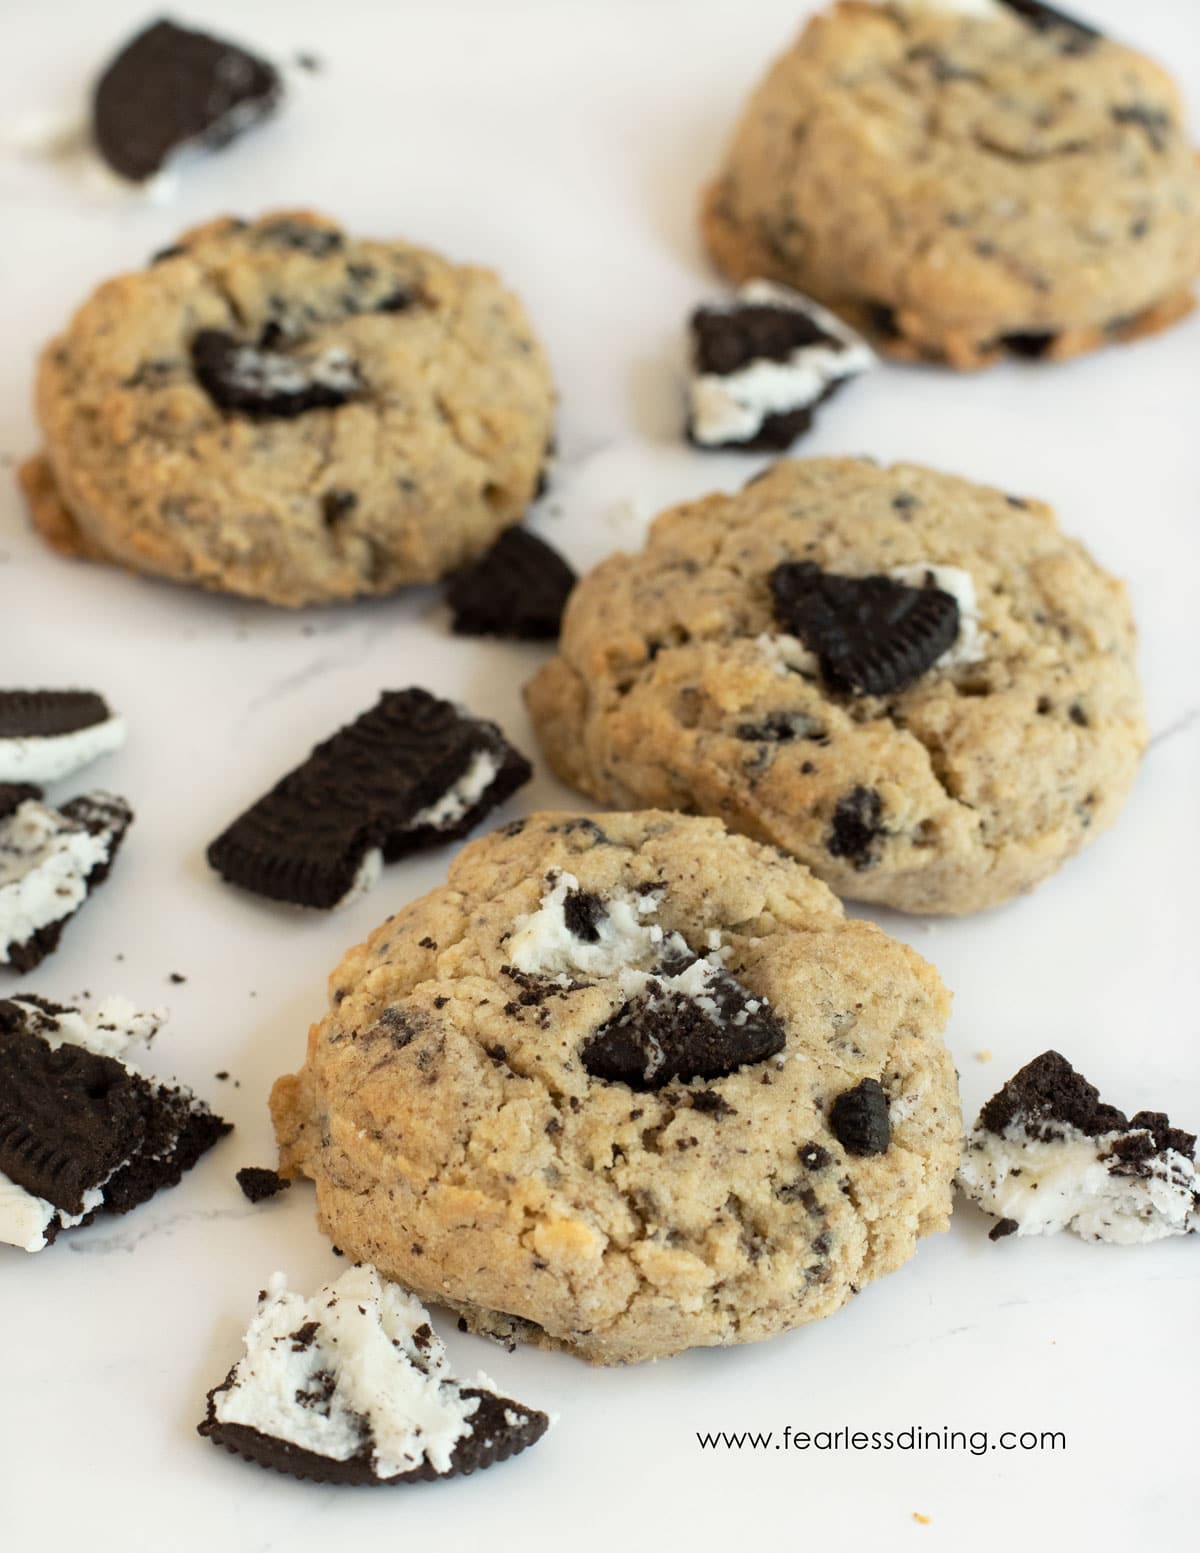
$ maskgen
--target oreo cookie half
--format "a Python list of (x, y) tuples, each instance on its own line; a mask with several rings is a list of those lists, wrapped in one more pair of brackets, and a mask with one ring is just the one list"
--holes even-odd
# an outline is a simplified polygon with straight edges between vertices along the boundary
[(548, 1416), (489, 1390), (485, 1381), (466, 1387), (451, 1375), (445, 1350), (417, 1297), (381, 1279), (375, 1268), (360, 1264), (308, 1300), (288, 1290), (282, 1273), (272, 1276), (245, 1337), (245, 1355), (211, 1393), (199, 1434), (261, 1466), (320, 1482), (363, 1485), (394, 1484), (464, 1475), (491, 1466), (535, 1444), (548, 1428)]
[(124, 743), (126, 731), (122, 718), (114, 717), (103, 698), (94, 692), (45, 690), (0, 690), (0, 784), (48, 784), (67, 776)]
[(171, 155), (186, 145), (200, 144), (212, 149), (222, 147), (275, 111), (283, 96), (283, 79), (272, 64), (222, 39), (160, 19), (135, 36), (106, 67), (95, 88), (92, 105), (92, 139), (100, 155), (118, 176), (141, 183), (161, 170)]
[(936, 586), (914, 586), (885, 575), (854, 577), (826, 573), (811, 561), (791, 561), (778, 564), (769, 576), (775, 617), (781, 626), (816, 654), (822, 679), (833, 692), (854, 695), (882, 695), (908, 687), (955, 647), (960, 635), (960, 609), (956, 597)]
[(377, 705), (315, 748), (307, 760), (284, 777), (208, 847), (211, 866), (228, 881), (273, 899), (327, 910), (356, 897), (376, 879), (383, 862), (467, 834), (481, 818), (529, 779), (533, 769), (493, 722), (473, 718), (419, 688), (383, 693)]
[(57, 810), (34, 798), (25, 798), (0, 819), (0, 963), (21, 972), (32, 969), (57, 947), (64, 927), (92, 892), (106, 877), (134, 814), (124, 800), (99, 792), (73, 799)]
[(558, 637), (565, 603), (577, 579), (574, 571), (557, 551), (524, 528), (509, 528), (481, 560), (452, 576), (444, 595), (453, 613), (452, 628), (458, 634), (548, 641)]
[(849, 379), (871, 368), (877, 359), (867, 342), (840, 319), (808, 297), (772, 282), (756, 279), (743, 286), (728, 305), (702, 307), (691, 316), (692, 375), (689, 387), (687, 438), (697, 447), (714, 450), (783, 451), (811, 425), (815, 409)]
[(51, 1242), (61, 1229), (88, 1222), (99, 1212), (125, 1213), (177, 1181), (231, 1127), (186, 1089), (150, 1080), (121, 1057), (132, 1042), (148, 1040), (158, 1026), (158, 1016), (140, 1014), (122, 999), (101, 1001), (92, 1015), (31, 996), (0, 1001), (0, 1240), (35, 1252)]

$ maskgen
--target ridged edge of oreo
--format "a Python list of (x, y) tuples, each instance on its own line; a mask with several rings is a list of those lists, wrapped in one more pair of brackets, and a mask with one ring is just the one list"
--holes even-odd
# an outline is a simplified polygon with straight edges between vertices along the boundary
[(103, 697), (92, 691), (44, 690), (0, 690), (0, 740), (54, 737), (78, 732), (109, 720), (112, 714)]

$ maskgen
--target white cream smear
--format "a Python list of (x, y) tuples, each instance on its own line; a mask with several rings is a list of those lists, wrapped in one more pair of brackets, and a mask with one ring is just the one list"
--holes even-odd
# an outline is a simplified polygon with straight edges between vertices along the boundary
[[(450, 1370), (443, 1343), (430, 1331), (428, 1313), (414, 1295), (382, 1280), (373, 1266), (356, 1266), (310, 1299), (288, 1290), (285, 1274), (275, 1273), (245, 1335), (245, 1355), (236, 1365), (230, 1388), (214, 1396), (214, 1414), (219, 1423), (242, 1425), (321, 1456), (342, 1462), (358, 1455), (369, 1442), (374, 1474), (383, 1480), (418, 1468), (427, 1460), (439, 1474), (450, 1470), (453, 1446), (467, 1434), (479, 1399), (464, 1397)], [(313, 1322), (318, 1328), (308, 1343), (293, 1342), (294, 1335)], [(427, 1329), (420, 1344), (414, 1337), (419, 1328)], [(369, 1432), (366, 1441), (360, 1424), (365, 1418)], [(483, 1376), (476, 1384), (493, 1390)]]
[(410, 830), (427, 827), (445, 829), (457, 823), (478, 801), (493, 783), (499, 771), (499, 764), (490, 750), (480, 749), (473, 754), (465, 771), (449, 789), (436, 802), (417, 812), (405, 825), (405, 829)]
[[(568, 896), (580, 890), (579, 879), (567, 872), (555, 873), (537, 911), (517, 917), (509, 943), (509, 960), (516, 969), (529, 974), (608, 976), (639, 962), (651, 963), (676, 946), (667, 939), (661, 926), (644, 920), (657, 912), (658, 896), (654, 893), (615, 892), (603, 898), (603, 911), (594, 921), (595, 941), (583, 941), (567, 925), (564, 908)], [(671, 935), (683, 953), (688, 953), (687, 946), (678, 934)]]
[(118, 748), (125, 742), (126, 728), (123, 718), (111, 717), (103, 721), (68, 733), (29, 737), (0, 737), (0, 782), (49, 784), (75, 772), (101, 756)]
[(870, 369), (878, 360), (867, 342), (839, 318), (808, 297), (768, 280), (753, 280), (738, 289), (729, 311), (749, 306), (783, 307), (802, 314), (835, 343), (818, 342), (797, 347), (783, 362), (760, 358), (729, 374), (699, 373), (689, 385), (691, 435), (702, 447), (745, 442), (756, 436), (769, 415), (795, 411), (813, 406), (832, 384)]
[(0, 822), (0, 964), (8, 964), (12, 947), (26, 944), (39, 930), (72, 914), (87, 896), (87, 877), (110, 856), (114, 834), (106, 829), (94, 834), (38, 800), (28, 799)]

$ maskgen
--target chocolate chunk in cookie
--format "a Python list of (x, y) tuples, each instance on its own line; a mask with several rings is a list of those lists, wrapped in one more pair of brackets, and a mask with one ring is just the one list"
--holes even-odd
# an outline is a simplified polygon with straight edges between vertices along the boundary
[(572, 567), (553, 548), (524, 528), (507, 529), (488, 553), (472, 566), (453, 575), (446, 589), (446, 600), (453, 613), (452, 628), (458, 634), (546, 641), (557, 638), (566, 601), (577, 579)]
[(281, 77), (272, 64), (222, 39), (160, 19), (135, 36), (108, 65), (95, 88), (92, 106), (92, 138), (99, 153), (116, 174), (139, 183), (159, 172), (171, 155), (184, 146), (198, 144), (214, 149), (222, 147), (276, 110), (284, 92)]
[(445, 1349), (417, 1298), (381, 1278), (372, 1266), (358, 1265), (309, 1300), (288, 1291), (282, 1274), (274, 1274), (244, 1338), (246, 1353), (211, 1393), (199, 1434), (259, 1465), (313, 1481), (361, 1485), (435, 1480), (485, 1469), (535, 1444), (550, 1424), (546, 1415), (493, 1392), (484, 1382), (466, 1387), (451, 1375)]
[(689, 391), (688, 438), (701, 448), (783, 451), (810, 426), (815, 409), (847, 379), (873, 366), (875, 358), (866, 342), (838, 318), (809, 298), (771, 282), (756, 280), (741, 288), (731, 304), (699, 308), (691, 319), (693, 375)]
[(124, 800), (102, 793), (81, 796), (55, 809), (35, 799), (25, 799), (0, 819), (0, 963), (24, 972), (33, 968), (57, 947), (63, 928), (95, 888), (104, 881), (134, 815)]
[(835, 808), (832, 824), (825, 838), (826, 849), (833, 857), (846, 859), (857, 871), (872, 866), (878, 859), (877, 840), (886, 833), (882, 820), (882, 802), (878, 791), (860, 784), (839, 799)]
[(624, 1083), (637, 1090), (659, 1090), (672, 1080), (716, 1079), (777, 1054), (787, 1042), (785, 1029), (765, 998), (754, 996), (730, 974), (697, 957), (669, 962), (662, 973), (626, 973), (626, 982), (637, 989), (613, 1018), (600, 1027), (582, 1048), (581, 1059), (589, 1075), (606, 1081)]
[(775, 619), (816, 654), (823, 682), (836, 693), (882, 695), (910, 686), (954, 646), (959, 634), (959, 605), (954, 596), (936, 587), (913, 587), (884, 575), (853, 577), (824, 572), (812, 561), (792, 561), (780, 563), (769, 576)]
[(209, 863), (229, 881), (271, 898), (327, 909), (345, 902), (373, 882), (383, 861), (393, 861), (414, 850), (465, 835), (487, 813), (530, 778), (531, 766), (492, 722), (471, 717), (418, 688), (383, 693), (377, 705), (325, 741), (229, 827), (208, 849)]
[(830, 1110), (830, 1127), (846, 1152), (859, 1157), (885, 1153), (890, 1145), (891, 1133), (887, 1095), (878, 1080), (869, 1078), (836, 1096)]
[(337, 408), (360, 396), (364, 387), (356, 364), (344, 349), (332, 346), (316, 357), (303, 357), (247, 344), (220, 330), (202, 330), (192, 339), (191, 355), (194, 374), (214, 404), (224, 411), (262, 419), (294, 417), (313, 410)]
[(291, 1188), (291, 1181), (270, 1168), (250, 1166), (239, 1169), (236, 1173), (236, 1180), (243, 1193), (249, 1201), (256, 1204), (274, 1197)]
[(112, 714), (103, 697), (93, 692), (72, 690), (4, 690), (0, 692), (0, 782), (44, 784), (61, 779), (124, 743), (125, 724)]

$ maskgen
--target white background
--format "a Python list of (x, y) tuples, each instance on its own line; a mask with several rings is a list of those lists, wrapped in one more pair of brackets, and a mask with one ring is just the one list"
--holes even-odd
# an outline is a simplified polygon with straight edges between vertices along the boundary
[[(349, 943), (444, 875), (445, 854), (391, 868), (375, 892), (341, 916), (299, 916), (226, 889), (205, 870), (203, 846), (248, 800), (384, 688), (420, 683), (493, 714), (534, 755), (519, 693), (542, 651), (450, 637), (435, 593), (303, 615), (219, 599), (52, 558), (29, 534), (9, 468), (37, 443), (28, 403), (35, 350), (98, 279), (141, 263), (179, 229), (218, 212), (313, 204), (367, 234), (406, 236), (499, 268), (527, 299), (562, 386), (560, 477), (535, 522), (580, 565), (637, 540), (645, 517), (671, 500), (743, 481), (759, 461), (689, 452), (680, 442), (676, 333), (687, 311), (715, 284), (695, 240), (694, 207), (745, 91), (798, 22), (795, 0), (283, 4), (195, 2), (188, 12), (278, 55), (311, 48), (325, 63), (276, 123), (190, 171), (173, 207), (101, 199), (49, 164), (0, 157), (0, 456), (0, 676), (5, 684), (94, 685), (130, 720), (128, 748), (81, 779), (128, 794), (139, 816), (111, 880), (27, 986), (53, 996), (117, 991), (174, 1008), (157, 1060), (215, 1102), (238, 1128), (175, 1192), (30, 1257), (0, 1247), (0, 1548), (267, 1552), (357, 1545), (503, 1550), (737, 1546), (954, 1549), (1096, 1543), (1177, 1546), (1192, 1533), (1200, 1245), (1195, 1238), (1131, 1251), (1062, 1240), (988, 1243), (985, 1220), (967, 1208), (907, 1266), (831, 1320), (769, 1343), (612, 1372), (528, 1350), (508, 1354), (444, 1326), (455, 1359), (561, 1418), (538, 1449), (481, 1477), (417, 1488), (339, 1492), (272, 1476), (213, 1449), (194, 1435), (205, 1391), (225, 1373), (264, 1277), (278, 1266), (306, 1290), (341, 1267), (314, 1229), (310, 1188), (253, 1209), (233, 1184), (236, 1167), (274, 1160), (264, 1101), (273, 1076), (296, 1066), (328, 972)], [(1134, 591), (1154, 745), (1121, 825), (1031, 898), (972, 922), (878, 918), (934, 961), (957, 996), (950, 1034), (969, 1117), (1017, 1064), (1055, 1044), (1125, 1109), (1168, 1107), (1179, 1124), (1200, 1125), (1194, 894), (1200, 695), (1194, 683), (1200, 476), (1195, 389), (1200, 317), (1166, 336), (1060, 367), (1008, 365), (976, 378), (890, 366), (828, 406), (804, 450), (918, 459), (1046, 499)], [(66, 107), (142, 5), (2, 3), (0, 114)], [(710, 1454), (697, 1449), (696, 1429), (772, 1429), (1064, 1429), (1065, 1454)], [(1200, 106), (1200, 14), (1192, 0), (1087, 0), (1092, 13), (1172, 64)], [(500, 816), (574, 800), (544, 772)]]

